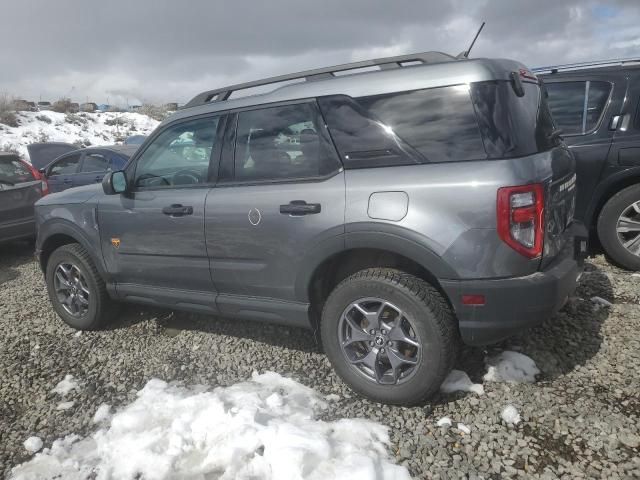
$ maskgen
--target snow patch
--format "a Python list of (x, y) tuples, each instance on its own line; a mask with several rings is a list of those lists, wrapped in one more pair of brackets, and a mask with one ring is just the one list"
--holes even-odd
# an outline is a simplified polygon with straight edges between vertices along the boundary
[(73, 336), (76, 337), (76, 338), (81, 336), (82, 334), (82, 330), (77, 331), (76, 334), (75, 332)]
[(521, 422), (521, 418), (517, 409), (512, 405), (508, 405), (504, 407), (501, 413), (501, 417), (507, 424), (516, 425)]
[(533, 360), (529, 357), (521, 353), (512, 351), (504, 351), (496, 355), (484, 359), (487, 366), (487, 372), (483, 377), (484, 381), (515, 383), (535, 383), (535, 377), (540, 371)]
[(74, 401), (70, 401), (66, 402), (62, 402), (57, 405), (56, 410), (67, 410), (73, 407), (74, 405)]
[(476, 393), (478, 395), (484, 395), (484, 389), (482, 384), (474, 384), (470, 379), (466, 372), (455, 369), (451, 371), (442, 384), (440, 388), (441, 392), (446, 393), (452, 393), (457, 391), (470, 392)]
[(56, 385), (52, 390), (53, 393), (57, 393), (63, 396), (67, 395), (70, 391), (79, 387), (78, 382), (74, 379), (73, 375), (67, 374), (65, 378)]
[(452, 420), (448, 417), (443, 417), (439, 419), (436, 424), (438, 427), (447, 426), (451, 426), (452, 424)]
[(29, 161), (27, 145), (37, 142), (48, 141), (65, 142), (75, 144), (81, 143), (92, 146), (113, 145), (120, 139), (130, 135), (149, 135), (157, 126), (159, 122), (145, 115), (132, 112), (81, 113), (72, 115), (50, 111), (44, 112), (19, 112), (18, 117), (20, 124), (17, 128), (4, 125), (0, 139), (0, 149), (15, 149), (25, 160)]
[(55, 477), (70, 480), (92, 478), (144, 478), (148, 480), (176, 478), (281, 479), (339, 479), (343, 478), (404, 480), (411, 478), (405, 467), (390, 463), (387, 450), (389, 439), (387, 427), (365, 419), (342, 419), (330, 422), (315, 419), (316, 415), (328, 405), (320, 395), (303, 385), (272, 372), (259, 375), (255, 373), (250, 381), (211, 390), (180, 387), (153, 378), (138, 392), (136, 400), (113, 415), (107, 425), (84, 439), (71, 435), (55, 441), (50, 449), (46, 449), (31, 460), (14, 468), (11, 475), (14, 480)]
[(329, 394), (325, 396), (326, 401), (331, 402), (336, 402), (340, 400), (340, 396), (336, 394)]
[(93, 423), (100, 423), (110, 418), (111, 414), (110, 409), (111, 409), (110, 405), (104, 403), (99, 406), (94, 415), (92, 419)]
[(466, 434), (470, 434), (471, 432), (471, 428), (462, 423), (457, 423), (457, 429), (462, 432)]
[(35, 436), (32, 436), (23, 442), (24, 447), (29, 453), (33, 453), (37, 452), (42, 448), (43, 444), (43, 442), (39, 437)]

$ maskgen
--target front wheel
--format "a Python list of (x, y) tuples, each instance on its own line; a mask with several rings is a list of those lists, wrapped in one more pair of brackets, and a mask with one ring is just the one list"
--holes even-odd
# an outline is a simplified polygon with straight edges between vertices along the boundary
[(607, 255), (615, 262), (621, 266), (630, 270), (640, 270), (640, 185), (633, 185), (622, 190), (609, 199), (602, 209), (598, 218), (597, 229), (600, 242)]
[(433, 286), (414, 276), (397, 270), (374, 268), (358, 272), (341, 282), (328, 297), (322, 314), (321, 327), (322, 342), (328, 357), (338, 374), (351, 388), (369, 399), (384, 403), (407, 405), (420, 403), (436, 392), (453, 366), (459, 350), (460, 340), (451, 310), (443, 298)]
[(51, 254), (47, 263), (46, 276), (47, 288), (50, 300), (55, 310), (62, 320), (73, 328), (83, 330), (94, 330), (99, 328), (109, 319), (114, 311), (114, 306), (106, 291), (105, 283), (99, 274), (91, 258), (84, 248), (78, 244), (68, 244), (60, 247)]

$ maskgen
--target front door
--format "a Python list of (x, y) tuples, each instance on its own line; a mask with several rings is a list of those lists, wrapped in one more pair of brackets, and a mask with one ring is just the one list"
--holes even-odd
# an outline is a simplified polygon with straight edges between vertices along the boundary
[(324, 241), (341, 241), (344, 230), (345, 193), (344, 173), (314, 101), (294, 104), (241, 111), (229, 124), (237, 126), (235, 143), (232, 139), (225, 141), (220, 180), (207, 198), (205, 226), (207, 247), (211, 260), (212, 276), (218, 290), (218, 305), (221, 312), (235, 315), (264, 316), (273, 320), (290, 321), (289, 313), (301, 319), (307, 298), (295, 289), (296, 278), (302, 267), (305, 256)]
[(128, 194), (106, 196), (101, 200), (98, 213), (101, 235), (102, 251), (108, 271), (115, 283), (118, 295), (122, 297), (134, 297), (138, 300), (150, 300), (163, 304), (180, 303), (184, 306), (205, 309), (215, 309), (215, 289), (211, 279), (204, 232), (205, 201), (210, 190), (210, 166), (212, 157), (218, 160), (220, 150), (216, 139), (221, 117), (208, 116), (168, 125), (128, 167), (126, 174), (132, 188)]
[(74, 186), (74, 178), (78, 175), (82, 153), (83, 152), (76, 152), (60, 158), (47, 167), (46, 174), (50, 192), (53, 193), (65, 190)]

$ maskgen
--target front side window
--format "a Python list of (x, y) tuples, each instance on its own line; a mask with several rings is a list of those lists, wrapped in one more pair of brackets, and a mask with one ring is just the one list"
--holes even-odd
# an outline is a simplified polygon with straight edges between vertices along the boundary
[(77, 173), (79, 162), (80, 164), (81, 154), (75, 154), (63, 158), (58, 161), (52, 166), (50, 170), (49, 175), (54, 175), (73, 174)]
[(546, 83), (549, 106), (556, 124), (566, 135), (584, 134), (596, 128), (604, 111), (611, 88), (610, 83), (598, 81), (574, 81), (568, 82)]
[(323, 177), (338, 170), (339, 164), (323, 126), (315, 103), (303, 103), (246, 111), (238, 113), (236, 141), (234, 156), (234, 178), (238, 181), (284, 180)]
[(208, 117), (189, 121), (170, 126), (154, 139), (138, 159), (135, 171), (135, 186), (143, 188), (181, 186), (208, 182), (209, 163), (216, 143), (219, 117)]
[(94, 153), (86, 154), (82, 165), (81, 172), (106, 172), (109, 168), (109, 162), (106, 157), (100, 154)]

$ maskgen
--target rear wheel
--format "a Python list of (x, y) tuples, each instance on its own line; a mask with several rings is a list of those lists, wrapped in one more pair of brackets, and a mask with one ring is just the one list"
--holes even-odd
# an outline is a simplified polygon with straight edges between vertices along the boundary
[(615, 262), (625, 268), (632, 270), (640, 270), (640, 185), (633, 185), (622, 190), (609, 199), (602, 209), (598, 219), (597, 229), (600, 242), (607, 255)]
[(322, 316), (321, 331), (323, 344), (328, 357), (339, 376), (357, 392), (375, 401), (405, 405), (420, 403), (437, 391), (442, 382), (453, 366), (458, 353), (460, 340), (451, 311), (439, 292), (425, 281), (399, 270), (375, 268), (361, 271), (349, 277), (337, 286), (326, 301)]
[(78, 244), (68, 244), (56, 249), (49, 258), (46, 271), (46, 280), (49, 297), (55, 310), (63, 321), (74, 328), (84, 330), (94, 330), (99, 328), (114, 314), (114, 305), (107, 293), (105, 284), (86, 250)]

